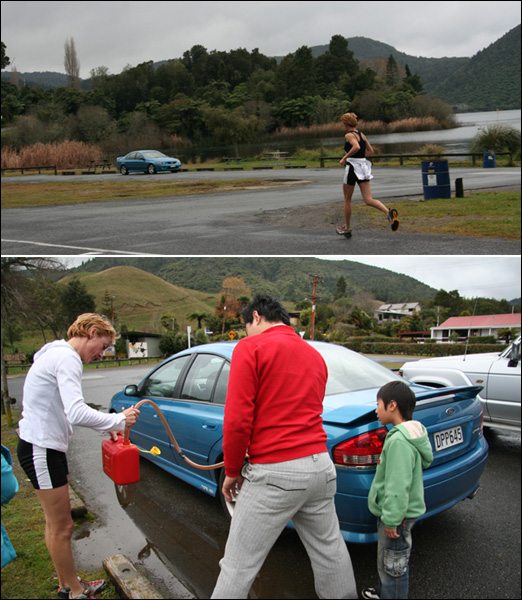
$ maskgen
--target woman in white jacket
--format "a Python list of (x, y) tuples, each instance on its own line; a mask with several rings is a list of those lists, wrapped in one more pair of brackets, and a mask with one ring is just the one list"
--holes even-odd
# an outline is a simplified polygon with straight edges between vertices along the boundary
[(83, 365), (101, 357), (106, 348), (115, 343), (115, 330), (105, 318), (93, 313), (86, 313), (78, 317), (68, 330), (68, 341), (58, 340), (45, 345), (37, 352), (24, 384), (22, 418), (19, 423), (20, 435), (18, 454), (20, 463), (33, 485), (44, 512), (46, 521), (45, 541), (59, 579), (59, 598), (88, 598), (105, 588), (105, 582), (81, 582), (77, 576), (70, 543), (73, 530), (68, 485), (68, 471), (66, 453), (72, 434), (72, 425), (88, 427), (100, 432), (107, 431), (115, 438), (115, 431), (123, 430), (126, 424), (133, 426), (140, 411), (132, 407), (118, 414), (106, 414), (91, 408), (84, 401), (81, 384)]

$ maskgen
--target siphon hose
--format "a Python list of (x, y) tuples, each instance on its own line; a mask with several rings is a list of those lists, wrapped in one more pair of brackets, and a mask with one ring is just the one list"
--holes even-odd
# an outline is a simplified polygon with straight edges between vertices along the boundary
[[(151, 405), (154, 409), (159, 417), (171, 441), (179, 455), (190, 465), (201, 470), (211, 470), (220, 468), (224, 466), (224, 462), (217, 463), (212, 465), (201, 465), (194, 462), (192, 460), (185, 456), (178, 444), (162, 412), (159, 408), (153, 401), (145, 399), (137, 403), (135, 406), (137, 408), (146, 403)], [(130, 425), (126, 425), (124, 435), (124, 443), (129, 444), (130, 429)]]

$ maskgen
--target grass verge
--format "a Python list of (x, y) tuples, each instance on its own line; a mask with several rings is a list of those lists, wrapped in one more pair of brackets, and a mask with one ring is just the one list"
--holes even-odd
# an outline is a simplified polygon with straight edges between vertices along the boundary
[[(521, 191), (504, 191), (502, 192), (484, 192), (472, 194), (464, 198), (438, 199), (417, 201), (407, 200), (397, 204), (401, 224), (400, 231), (409, 233), (453, 235), (480, 238), (493, 238), (509, 240), (520, 240), (521, 232)], [(358, 226), (382, 226), (382, 214), (377, 211), (370, 211), (367, 206), (359, 204), (351, 207)], [(388, 205), (393, 206), (393, 201), (388, 201)]]
[(266, 188), (284, 184), (260, 179), (252, 179), (225, 181), (197, 181), (193, 182), (181, 181), (158, 182), (138, 181), (134, 178), (130, 181), (123, 181), (73, 182), (69, 181), (40, 183), (6, 182), (2, 183), (1, 208), (16, 208), (106, 201), (139, 198), (173, 197), (183, 195), (204, 194), (238, 190)]
[[(8, 428), (5, 414), (1, 418), (1, 436), (2, 444), (10, 449), (13, 460), (13, 470), (19, 484), (19, 491), (11, 501), (2, 510), (2, 521), (18, 557), (2, 569), (1, 588), (1, 597), (13, 599), (49, 599), (56, 598), (56, 587), (58, 583), (53, 564), (49, 556), (44, 539), (45, 533), (45, 518), (33, 488), (19, 464), (16, 454), (18, 439), (15, 430), (19, 415), (19, 411), (13, 410), (15, 424), (13, 428)], [(117, 591), (108, 578), (104, 569), (95, 572), (79, 571), (79, 575), (86, 580), (107, 579), (108, 587), (98, 596), (103, 599), (119, 598)]]

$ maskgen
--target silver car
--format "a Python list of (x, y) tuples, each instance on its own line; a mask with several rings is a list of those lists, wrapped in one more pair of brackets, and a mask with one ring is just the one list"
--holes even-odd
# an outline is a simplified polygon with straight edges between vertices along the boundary
[(504, 352), (476, 354), (425, 359), (404, 364), (399, 371), (404, 378), (415, 383), (435, 387), (449, 387), (465, 385), (480, 385), (484, 388), (479, 395), (483, 408), (485, 426), (521, 431), (521, 367), (520, 346), (521, 340), (520, 335)]

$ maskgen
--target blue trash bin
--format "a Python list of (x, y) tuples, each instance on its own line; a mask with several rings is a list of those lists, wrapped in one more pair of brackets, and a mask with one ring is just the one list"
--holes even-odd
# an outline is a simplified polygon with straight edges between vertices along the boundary
[(484, 149), (483, 156), (483, 168), (492, 168), (496, 167), (496, 159), (495, 150), (493, 149)]
[(430, 161), (422, 161), (421, 163), (424, 199), (447, 198), (451, 198), (450, 182), (448, 160), (434, 160)]

